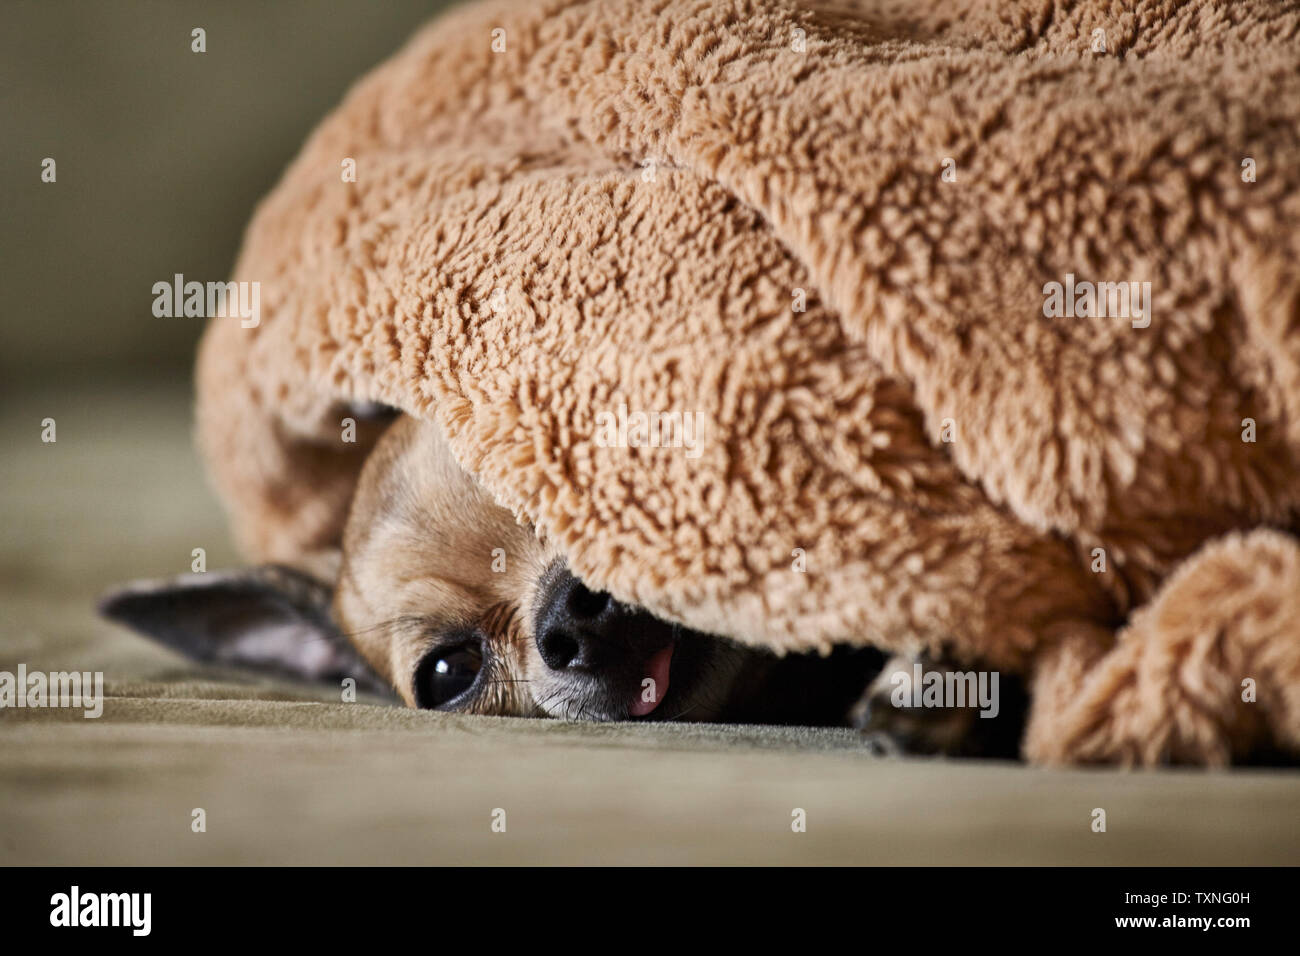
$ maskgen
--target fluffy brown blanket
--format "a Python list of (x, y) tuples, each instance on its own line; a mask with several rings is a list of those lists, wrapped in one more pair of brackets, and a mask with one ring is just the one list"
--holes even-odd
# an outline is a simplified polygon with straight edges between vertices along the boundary
[(1264, 742), (1300, 750), (1300, 549), (1291, 533), (1300, 501), (1300, 12), (1287, 2), (880, 2), (555, 1), (472, 4), (438, 20), (360, 83), (315, 133), (252, 221), (234, 279), (261, 283), (259, 324), (213, 320), (198, 365), (199, 440), (249, 556), (296, 562), (334, 548), (372, 429), (346, 442), (347, 401), (380, 401), (441, 424), (458, 459), (501, 501), (556, 542), (588, 582), (691, 626), (783, 650), (851, 642), (936, 652), (1030, 674), (1035, 693), (1025, 753), (1039, 761), (1221, 762)]

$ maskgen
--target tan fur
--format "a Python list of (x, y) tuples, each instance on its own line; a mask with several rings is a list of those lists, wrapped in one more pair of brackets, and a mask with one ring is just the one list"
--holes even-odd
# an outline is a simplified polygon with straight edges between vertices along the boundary
[[(1289, 538), (1232, 537), (1265, 524), (1292, 529), (1300, 491), (1300, 78), (1295, 69), (1300, 12), (1286, 2), (1021, 2), (839, 3), (802, 8), (779, 0), (566, 2), (470, 4), (433, 24), (359, 85), (317, 131), (252, 222), (235, 277), (263, 282), (261, 327), (213, 322), (198, 367), (200, 441), (249, 555), (287, 560), (338, 547), (348, 503), (372, 441), (338, 442), (344, 399), (381, 400), (441, 425), (453, 456), (496, 502), (532, 523), (584, 579), (662, 616), (783, 651), (865, 641), (890, 650), (937, 649), (1038, 675), (1028, 753), (1040, 760), (1220, 761), (1253, 735), (1295, 747), (1300, 719), (1292, 700), (1300, 622), (1290, 598), (1253, 582), (1252, 561), (1265, 561), (1274, 587), (1289, 587)], [(1144, 330), (1123, 320), (1043, 317), (1043, 285), (1070, 272), (1095, 281), (1150, 280), (1155, 314)], [(703, 450), (596, 448), (595, 415), (622, 402), (635, 409), (701, 412), (709, 425)], [(1241, 710), (1238, 683), (1259, 671), (1259, 702)], [(341, 158), (357, 158), (358, 182), (339, 182)], [(1089, 570), (1096, 547), (1107, 550), (1108, 571)], [(1258, 163), (1257, 182), (1242, 181), (1243, 157)], [(794, 549), (807, 553), (807, 574), (790, 570)], [(955, 159), (958, 182), (941, 179), (944, 158)], [(1105, 32), (1107, 53), (1090, 51), (1093, 30)], [(1244, 418), (1256, 422), (1258, 441), (1241, 441)], [(496, 27), (506, 30), (506, 52), (490, 50)]]
[[(536, 651), (529, 620), (537, 581), (555, 553), (499, 506), (456, 464), (435, 428), (401, 417), (381, 441), (362, 472), (344, 537), (343, 561), (335, 594), (335, 615), (339, 625), (380, 674), (392, 683), (409, 706), (415, 704), (412, 680), (417, 665), (442, 629), (459, 624), (476, 627), (491, 643), (489, 691), (474, 697), (471, 712), (526, 716), (540, 713), (525, 683), (541, 677), (544, 667)], [(505, 570), (493, 571), (494, 550), (501, 548)]]
[[(1119, 761), (1132, 764), (1183, 762), (1225, 764), (1264, 745), (1300, 752), (1300, 551), (1293, 537), (1269, 530), (1212, 541), (1179, 568), (1152, 602), (1137, 612), (1110, 654), (1097, 654), (1092, 646), (1063, 646), (1049, 650), (1038, 669), (1035, 712), (1027, 732), (1026, 753), (1040, 762)], [(1255, 701), (1246, 701), (1247, 680), (1255, 686)]]
[[(456, 709), (465, 712), (509, 716), (573, 716), (584, 710), (584, 699), (546, 666), (537, 648), (533, 623), (543, 573), (560, 554), (530, 526), (496, 504), (480, 485), (458, 465), (435, 425), (401, 416), (380, 439), (360, 476), (345, 530), (333, 606), (334, 620), (376, 671), (394, 686), (408, 706), (416, 706), (414, 680), (418, 665), (449, 629), (470, 628), (482, 641), (486, 673), (482, 688)], [(720, 649), (708, 657), (707, 673), (682, 682), (695, 685), (676, 705), (697, 721), (717, 718), (740, 678), (743, 662), (738, 651)]]

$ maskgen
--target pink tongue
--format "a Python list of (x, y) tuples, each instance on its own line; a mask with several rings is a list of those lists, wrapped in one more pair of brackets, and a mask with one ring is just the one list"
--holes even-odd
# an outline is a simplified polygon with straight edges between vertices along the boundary
[[(671, 643), (655, 654), (645, 663), (645, 678), (654, 681), (652, 685), (645, 685), (644, 680), (636, 692), (629, 709), (631, 716), (645, 716), (654, 711), (668, 691), (670, 667), (675, 644)], [(646, 696), (654, 699), (647, 700)]]

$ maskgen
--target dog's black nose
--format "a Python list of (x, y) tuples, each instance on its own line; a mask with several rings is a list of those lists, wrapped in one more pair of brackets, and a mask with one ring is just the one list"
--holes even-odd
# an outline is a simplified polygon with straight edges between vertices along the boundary
[(628, 650), (625, 629), (629, 612), (603, 592), (592, 591), (562, 565), (557, 564), (547, 574), (543, 582), (534, 622), (537, 646), (544, 662), (554, 671), (568, 668), (593, 670), (626, 656)]

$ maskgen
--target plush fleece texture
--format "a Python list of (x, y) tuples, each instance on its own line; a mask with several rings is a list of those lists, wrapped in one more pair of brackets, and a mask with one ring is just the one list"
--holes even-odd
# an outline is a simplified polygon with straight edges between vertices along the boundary
[[(199, 441), (249, 557), (296, 562), (337, 549), (351, 491), (377, 430), (363, 422), (355, 443), (341, 440), (351, 401), (379, 401), (440, 424), (457, 459), (503, 503), (557, 544), (588, 583), (694, 627), (785, 651), (849, 642), (932, 652), (1030, 675), (1034, 698), (1024, 751), (1034, 761), (1225, 762), (1262, 744), (1300, 750), (1300, 549), (1293, 534), (1300, 493), (1300, 14), (1289, 2), (841, 2), (803, 6), (778, 0), (559, 0), (466, 5), (439, 19), (358, 84), (316, 132), (254, 217), (233, 278), (261, 283), (261, 324), (213, 320), (198, 360)], [(674, 447), (600, 447), (599, 414), (627, 411), (699, 413), (704, 424), (697, 459)], [(1150, 283), (1149, 325), (1126, 317), (1045, 316), (1046, 285), (1074, 281)]]

